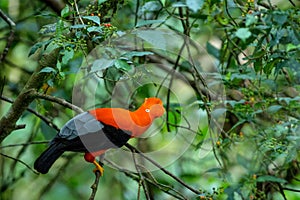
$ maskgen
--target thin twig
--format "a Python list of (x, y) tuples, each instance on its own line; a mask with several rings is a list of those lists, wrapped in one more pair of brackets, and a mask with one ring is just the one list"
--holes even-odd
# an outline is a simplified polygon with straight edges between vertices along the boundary
[(226, 13), (232, 21), (237, 28), (238, 25), (235, 21), (231, 15), (229, 11), (228, 6), (227, 0), (224, 1), (225, 5), (225, 9)]
[(97, 171), (99, 170), (95, 171), (95, 180), (91, 187), (92, 191), (91, 195), (89, 199), (90, 200), (94, 200), (95, 198), (95, 197), (98, 187), (101, 175), (99, 171)]
[[(169, 111), (170, 109), (170, 102), (171, 90), (172, 86), (175, 73), (176, 70), (179, 65), (179, 62), (183, 51), (185, 46), (186, 46), (186, 39), (185, 37), (184, 42), (181, 47), (178, 53), (178, 54), (177, 58), (173, 67), (173, 70), (171, 72), (171, 77), (168, 88), (167, 97), (166, 110)], [(169, 112), (166, 112), (166, 120), (168, 123), (169, 119)], [(168, 124), (167, 123), (167, 128), (168, 132), (170, 132), (170, 128)]]
[(15, 147), (28, 145), (43, 144), (47, 144), (50, 142), (48, 141), (31, 141), (33, 142), (22, 143), (16, 144), (12, 144), (8, 145), (0, 146), (0, 149)]
[(289, 0), (290, 3), (295, 7), (296, 7), (296, 4), (291, 0)]
[[(176, 198), (176, 199), (187, 200), (187, 198), (183, 196), (184, 195), (180, 192), (176, 190), (172, 187), (168, 185), (165, 185), (156, 181), (151, 175), (152, 179), (145, 177), (145, 180), (152, 185), (156, 187), (166, 193)], [(138, 182), (139, 181), (139, 177), (131, 172), (125, 169), (121, 168), (117, 165), (110, 161), (106, 159), (105, 158), (105, 162), (106, 162), (110, 165), (117, 169), (121, 172), (122, 172), (127, 176)], [(175, 193), (172, 193), (173, 192)]]
[(1, 64), (4, 60), (14, 39), (15, 28), (16, 24), (0, 9), (0, 17), (9, 25), (10, 29), (10, 33), (7, 39), (7, 42), (2, 54), (0, 56), (0, 62)]
[(66, 157), (67, 160), (57, 172), (48, 182), (47, 185), (44, 186), (41, 191), (38, 198), (36, 199), (42, 199), (41, 197), (48, 191), (49, 191), (54, 184), (55, 183), (56, 183), (59, 178), (63, 176), (60, 176), (65, 173), (65, 171), (71, 162), (71, 161), (74, 157), (74, 156), (78, 154), (75, 153), (73, 153), (67, 156)]
[[(30, 108), (27, 108), (27, 112), (28, 111), (32, 113), (42, 120), (43, 121), (49, 126), (53, 128), (57, 131), (59, 131), (59, 129), (51, 120), (44, 116), (34, 110)], [(0, 100), (1, 99), (5, 101), (13, 104), (14, 102), (13, 100), (9, 98), (4, 96), (0, 96)]]
[(281, 189), (295, 192), (299, 192), (300, 194), (300, 189), (296, 189), (283, 187), (283, 188)]
[(158, 163), (152, 159), (143, 154), (143, 153), (131, 145), (127, 143), (125, 145), (128, 149), (132, 150), (133, 148), (135, 152), (136, 150), (136, 152), (147, 160), (151, 162), (153, 165), (157, 167), (166, 174), (173, 178), (175, 180), (182, 185), (194, 193), (198, 195), (202, 193), (201, 192), (191, 187), (179, 178), (167, 170), (165, 169)]
[(74, 3), (77, 14), (80, 21), (84, 26), (84, 23), (81, 17), (78, 7), (76, 0), (74, 0)]
[(36, 93), (33, 95), (37, 98), (43, 99), (45, 100), (49, 100), (49, 101), (57, 103), (63, 106), (71, 109), (78, 113), (83, 113), (84, 111), (79, 107), (66, 101), (65, 99), (60, 98), (48, 95), (46, 94)]
[(149, 200), (151, 199), (150, 194), (149, 192), (146, 184), (145, 181), (143, 174), (142, 174), (140, 169), (139, 168), (138, 163), (137, 165), (135, 154), (137, 152), (133, 149), (129, 149), (131, 150), (134, 163), (134, 164), (139, 175), (140, 180), (140, 184), (142, 185), (145, 195), (146, 199)]
[(16, 162), (18, 162), (22, 164), (32, 171), (33, 173), (38, 174), (40, 174), (35, 171), (27, 164), (23, 161), (19, 159), (17, 159), (13, 157), (7, 155), (0, 152), (0, 155), (7, 158), (14, 160)]

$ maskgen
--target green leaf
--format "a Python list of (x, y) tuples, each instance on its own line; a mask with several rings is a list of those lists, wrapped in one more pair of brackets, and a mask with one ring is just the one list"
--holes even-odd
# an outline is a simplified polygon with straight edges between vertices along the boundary
[(64, 24), (63, 20), (59, 20), (56, 25), (56, 36), (59, 37), (60, 37), (60, 34), (61, 36), (64, 29)]
[(144, 13), (149, 12), (157, 11), (161, 9), (161, 4), (156, 1), (150, 1), (148, 2), (147, 2), (141, 7), (140, 12), (144, 14)]
[(56, 66), (56, 67), (58, 70), (59, 72), (61, 70), (62, 66), (60, 61), (57, 61)]
[(46, 67), (42, 69), (39, 73), (56, 73), (57, 72), (56, 69), (55, 69), (51, 67)]
[(100, 5), (108, 0), (98, 0), (98, 5)]
[(50, 44), (54, 39), (49, 39), (51, 40), (47, 40), (45, 41), (39, 42), (32, 46), (32, 48), (30, 50), (28, 57), (35, 53), (38, 49), (44, 46), (46, 46)]
[(208, 42), (207, 41), (206, 46), (207, 50), (209, 54), (214, 56), (214, 57), (218, 59), (220, 55), (220, 50), (218, 49), (210, 43)]
[(62, 11), (61, 9), (61, 17), (65, 18), (71, 14), (70, 9), (68, 5), (66, 5)]
[(112, 66), (113, 66), (114, 62), (114, 60), (107, 59), (103, 58), (97, 60), (96, 59), (93, 63), (91, 70), (91, 72), (95, 72), (98, 71), (103, 70)]
[(132, 52), (128, 52), (122, 55), (122, 57), (127, 57), (125, 58), (131, 59), (133, 57), (139, 57), (147, 55), (153, 55), (153, 53), (148, 51), (130, 51)]
[(257, 17), (255, 15), (251, 14), (247, 14), (246, 17), (246, 23), (245, 24), (247, 27), (251, 25), (256, 23), (257, 21)]
[(164, 36), (165, 36), (161, 31), (151, 30), (137, 30), (137, 36), (142, 39), (149, 43), (149, 44), (153, 45), (154, 48), (158, 48), (162, 50), (166, 50), (167, 45), (166, 40)]
[(36, 43), (36, 44), (32, 46), (28, 55), (28, 57), (34, 54), (39, 48), (43, 46), (41, 43)]
[(240, 28), (235, 32), (235, 36), (239, 38), (244, 41), (251, 36), (251, 31), (250, 33), (249, 28)]
[(128, 71), (132, 68), (131, 67), (126, 61), (119, 59), (117, 60), (115, 60), (114, 64), (116, 68), (126, 70), (124, 71)]
[(98, 25), (100, 25), (100, 18), (97, 16), (82, 16), (82, 18), (92, 21)]
[(254, 68), (255, 72), (259, 72), (262, 68), (263, 66), (262, 59), (259, 59), (255, 61), (254, 64)]
[(273, 105), (267, 108), (267, 112), (273, 114), (271, 113), (275, 113), (279, 111), (282, 107), (281, 105)]
[(102, 28), (99, 26), (92, 26), (86, 29), (88, 30), (86, 31), (91, 32), (102, 32)]
[(176, 8), (181, 7), (187, 7), (187, 5), (182, 2), (176, 2), (172, 4), (172, 7)]
[(257, 178), (257, 182), (273, 182), (282, 183), (286, 183), (287, 181), (281, 178), (279, 178), (274, 176), (266, 175), (262, 175), (264, 176), (260, 176)]
[(70, 28), (79, 29), (84, 28), (88, 25), (82, 24), (78, 24), (70, 26)]
[(196, 12), (202, 8), (204, 3), (204, 0), (186, 0), (186, 4), (188, 7), (190, 9), (194, 12)]
[(274, 11), (273, 15), (273, 19), (275, 23), (277, 23), (281, 26), (286, 22), (288, 18), (288, 14), (286, 12), (278, 11)]
[(68, 50), (66, 50), (63, 52), (62, 63), (64, 65), (66, 65), (69, 61), (70, 60), (73, 58), (74, 54), (74, 50), (72, 48)]
[(54, 85), (54, 83), (53, 79), (49, 79), (47, 82), (47, 84), (51, 87), (55, 86)]
[(271, 74), (272, 71), (275, 66), (275, 63), (279, 62), (278, 61), (278, 59), (275, 59), (267, 63), (263, 69), (263, 72), (268, 75)]
[(156, 24), (165, 22), (165, 20), (139, 20), (136, 26), (136, 27), (140, 27), (152, 24)]
[(52, 23), (54, 24), (49, 24), (42, 26), (43, 27), (39, 30), (39, 34), (44, 35), (48, 34), (52, 34), (55, 33), (56, 29), (57, 23)]

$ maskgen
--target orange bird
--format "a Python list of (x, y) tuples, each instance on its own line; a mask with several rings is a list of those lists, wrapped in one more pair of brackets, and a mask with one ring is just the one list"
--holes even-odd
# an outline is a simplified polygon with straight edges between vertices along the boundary
[(96, 160), (95, 157), (103, 154), (107, 150), (111, 148), (119, 148), (125, 144), (130, 138), (137, 137), (144, 133), (152, 124), (153, 120), (163, 115), (165, 111), (161, 99), (153, 97), (149, 98), (146, 98), (143, 104), (134, 112), (120, 108), (99, 108), (82, 113), (76, 116), (67, 122), (53, 140), (51, 141), (49, 146), (37, 159), (34, 164), (34, 167), (39, 173), (46, 174), (55, 161), (66, 151), (81, 152), (85, 153), (84, 157), (86, 161), (94, 164), (102, 176), (103, 172), (103, 169)]

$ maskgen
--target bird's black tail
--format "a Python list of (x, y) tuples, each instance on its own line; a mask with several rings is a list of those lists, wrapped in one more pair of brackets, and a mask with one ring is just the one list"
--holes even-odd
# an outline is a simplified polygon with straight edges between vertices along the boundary
[(64, 152), (63, 148), (63, 144), (59, 143), (52, 143), (37, 159), (34, 164), (34, 168), (39, 172), (43, 174), (46, 174), (49, 170), (50, 168), (53, 164)]

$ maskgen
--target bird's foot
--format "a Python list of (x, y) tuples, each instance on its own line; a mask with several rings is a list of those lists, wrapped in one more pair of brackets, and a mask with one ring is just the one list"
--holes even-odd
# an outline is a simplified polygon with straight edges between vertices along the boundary
[(100, 176), (103, 176), (104, 170), (102, 166), (95, 160), (94, 159), (93, 163), (96, 167), (93, 171), (95, 174), (98, 170), (100, 172)]

